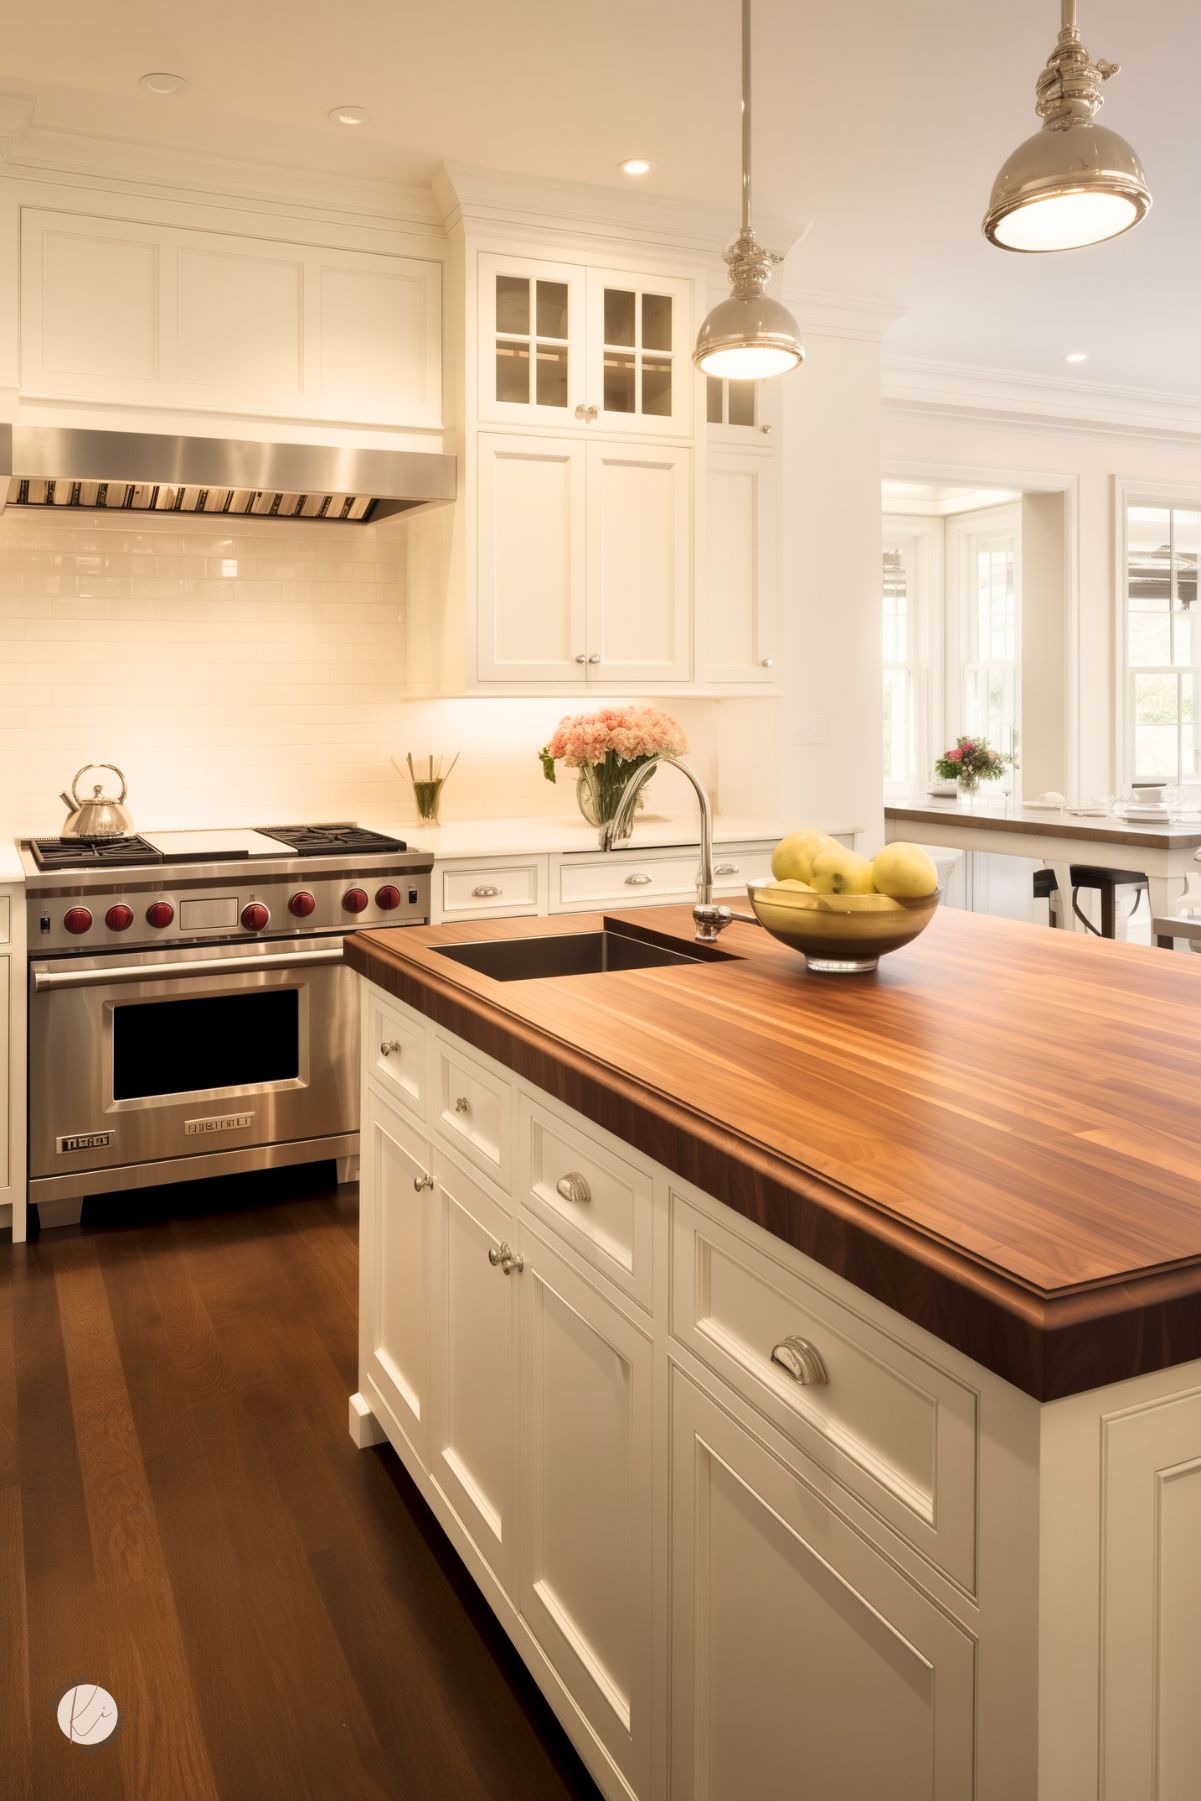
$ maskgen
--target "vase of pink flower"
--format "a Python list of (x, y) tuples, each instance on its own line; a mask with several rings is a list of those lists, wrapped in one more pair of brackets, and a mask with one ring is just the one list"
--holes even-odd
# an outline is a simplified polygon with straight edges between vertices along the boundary
[(974, 803), (982, 781), (998, 781), (1015, 760), (1011, 754), (997, 751), (982, 737), (961, 737), (936, 762), (936, 772), (941, 779), (956, 781), (958, 799), (970, 806)]
[[(539, 755), (546, 778), (554, 783), (558, 764), (577, 772), (576, 798), (582, 815), (593, 826), (600, 827), (615, 816), (623, 790), (635, 771), (657, 755), (681, 756), (687, 749), (687, 739), (677, 720), (656, 707), (632, 706), (564, 717)], [(645, 788), (638, 798), (641, 804)]]

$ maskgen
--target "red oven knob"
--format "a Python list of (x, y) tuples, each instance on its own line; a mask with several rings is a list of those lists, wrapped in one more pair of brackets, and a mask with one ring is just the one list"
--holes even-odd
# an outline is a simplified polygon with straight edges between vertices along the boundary
[(241, 922), (244, 928), (251, 931), (262, 931), (270, 921), (270, 913), (268, 908), (260, 903), (249, 903), (241, 910)]
[(174, 919), (175, 911), (171, 903), (164, 901), (156, 901), (147, 908), (146, 917), (147, 923), (155, 928), (161, 929), (170, 925)]
[(315, 896), (309, 891), (298, 891), (291, 896), (288, 903), (290, 913), (298, 917), (307, 917), (314, 912), (316, 905)]
[(369, 903), (368, 893), (360, 887), (353, 887), (344, 894), (342, 901), (342, 906), (345, 911), (354, 914), (360, 913), (366, 909)]
[(382, 910), (386, 911), (395, 910), (401, 903), (401, 893), (395, 886), (389, 884), (381, 887), (377, 892), (375, 897), (377, 906)]
[(108, 909), (105, 915), (105, 924), (111, 931), (125, 931), (132, 925), (134, 917), (132, 909), (124, 904), (115, 904)]
[(80, 906), (73, 906), (67, 910), (63, 918), (63, 925), (66, 931), (73, 935), (81, 935), (89, 931), (93, 922), (93, 916), (88, 908)]

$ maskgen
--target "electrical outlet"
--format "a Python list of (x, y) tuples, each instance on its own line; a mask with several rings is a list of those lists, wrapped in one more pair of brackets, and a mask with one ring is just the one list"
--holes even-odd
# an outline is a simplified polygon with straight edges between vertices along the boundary
[(829, 741), (829, 715), (803, 715), (792, 718), (789, 727), (789, 735), (794, 745), (810, 745), (823, 744)]

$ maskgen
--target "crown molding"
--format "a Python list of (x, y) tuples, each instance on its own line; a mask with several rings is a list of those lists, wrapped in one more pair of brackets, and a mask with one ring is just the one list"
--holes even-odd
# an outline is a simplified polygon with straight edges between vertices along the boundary
[(298, 218), (335, 220), (392, 232), (411, 230), (443, 236), (442, 215), (428, 186), (369, 177), (352, 177), (295, 164), (275, 163), (35, 124), (36, 97), (0, 94), (0, 164), (8, 178), (159, 198), (188, 199), (200, 204), (257, 210), (269, 207)]
[(1101, 428), (1109, 435), (1176, 441), (1201, 437), (1201, 395), (1178, 395), (1164, 391), (1012, 373), (993, 369), (900, 357), (886, 357), (882, 371), (882, 398), (886, 417), (941, 416), (985, 424), (1053, 431), (1078, 431), (1083, 427)]
[[(450, 161), (437, 168), (431, 183), (447, 230), (521, 231), (552, 237), (632, 241), (712, 260), (721, 268), (721, 251), (737, 230), (737, 206), (722, 207), (647, 193), (564, 182), (544, 177), (506, 172)], [(804, 236), (810, 224), (764, 217), (756, 222), (759, 238), (785, 257)]]
[(879, 341), (895, 321), (908, 310), (904, 303), (873, 298), (842, 295), (801, 288), (790, 284), (786, 275), (781, 296), (797, 317), (804, 336), (807, 332), (817, 336)]

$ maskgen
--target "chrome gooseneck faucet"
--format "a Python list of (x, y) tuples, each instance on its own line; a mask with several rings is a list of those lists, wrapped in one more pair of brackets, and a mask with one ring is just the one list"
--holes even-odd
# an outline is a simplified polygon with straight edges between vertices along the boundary
[(694, 772), (684, 762), (665, 754), (659, 754), (651, 758), (632, 774), (622, 793), (614, 816), (601, 827), (600, 848), (607, 852), (612, 850), (616, 841), (630, 833), (638, 793), (661, 763), (678, 769), (691, 784), (698, 798), (700, 813), (700, 863), (697, 886), (697, 901), (693, 908), (696, 942), (714, 943), (720, 932), (734, 918), (729, 907), (713, 904), (712, 811), (707, 793)]

